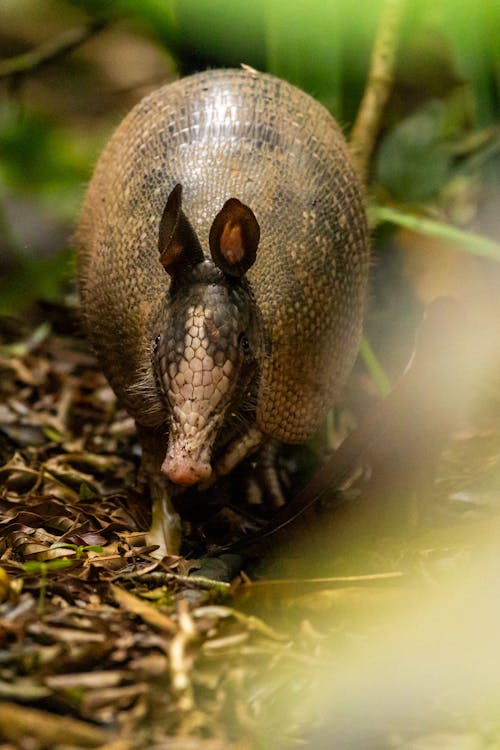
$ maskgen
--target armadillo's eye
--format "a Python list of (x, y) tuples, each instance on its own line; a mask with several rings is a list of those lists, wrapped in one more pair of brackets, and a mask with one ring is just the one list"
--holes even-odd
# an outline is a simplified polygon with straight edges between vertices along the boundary
[(242, 351), (247, 356), (250, 352), (250, 344), (248, 338), (243, 334), (241, 334), (239, 338), (239, 344)]
[(161, 338), (161, 335), (158, 335), (154, 340), (152, 348), (153, 354), (156, 354), (158, 350)]

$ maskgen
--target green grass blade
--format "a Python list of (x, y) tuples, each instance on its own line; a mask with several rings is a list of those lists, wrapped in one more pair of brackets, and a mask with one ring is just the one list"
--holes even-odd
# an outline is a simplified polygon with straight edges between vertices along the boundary
[(466, 231), (444, 223), (400, 211), (396, 209), (380, 206), (373, 206), (370, 210), (370, 217), (377, 223), (388, 222), (417, 232), (453, 243), (467, 252), (481, 257), (500, 262), (500, 244), (494, 241), (471, 232)]

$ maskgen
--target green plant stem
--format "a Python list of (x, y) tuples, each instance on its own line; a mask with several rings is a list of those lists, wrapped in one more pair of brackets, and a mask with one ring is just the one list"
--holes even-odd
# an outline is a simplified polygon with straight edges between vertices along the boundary
[(45, 607), (45, 602), (47, 583), (47, 572), (46, 568), (41, 569), (40, 581), (39, 598), (38, 597), (37, 614), (42, 615)]
[(375, 206), (370, 209), (370, 214), (375, 223), (388, 222), (404, 227), (413, 231), (454, 243), (462, 249), (472, 254), (500, 262), (500, 244), (494, 241), (476, 234), (433, 220), (417, 216), (391, 208), (380, 206)]
[(389, 379), (373, 350), (370, 343), (367, 338), (363, 336), (360, 344), (359, 353), (376, 386), (382, 397), (384, 397), (388, 395), (392, 389), (392, 387)]
[(399, 40), (399, 30), (404, 8), (404, 0), (384, 0), (379, 19), (373, 47), (367, 84), (350, 136), (350, 146), (358, 173), (362, 182), (366, 182), (369, 165), (384, 110), (392, 89), (397, 49)]

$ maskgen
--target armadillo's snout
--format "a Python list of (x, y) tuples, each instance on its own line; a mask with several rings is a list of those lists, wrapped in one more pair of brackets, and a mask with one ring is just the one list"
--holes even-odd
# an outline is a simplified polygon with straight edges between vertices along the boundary
[(210, 463), (206, 461), (198, 460), (194, 460), (187, 456), (172, 456), (167, 455), (161, 467), (162, 471), (173, 483), (181, 485), (192, 485), (211, 477), (212, 469)]
[(202, 261), (191, 270), (190, 283), (176, 290), (167, 329), (155, 353), (158, 371), (169, 410), (168, 446), (161, 470), (174, 484), (191, 485), (206, 481), (212, 474), (211, 460), (213, 448), (219, 437), (218, 432), (235, 391), (236, 375), (239, 370), (239, 333), (242, 327), (242, 315), (229, 292), (239, 301), (234, 288), (234, 281), (228, 282), (220, 270), (210, 261)]

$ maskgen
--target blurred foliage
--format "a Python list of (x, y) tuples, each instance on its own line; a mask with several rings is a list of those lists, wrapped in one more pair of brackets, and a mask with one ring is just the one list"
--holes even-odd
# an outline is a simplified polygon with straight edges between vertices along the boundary
[[(84, 151), (85, 142), (72, 137), (69, 131), (37, 113), (12, 106), (0, 109), (0, 213), (0, 226), (4, 225), (3, 242), (6, 251), (0, 263), (0, 273), (5, 263), (6, 280), (0, 283), (0, 313), (14, 313), (36, 299), (55, 299), (61, 294), (61, 285), (70, 278), (71, 251), (66, 245), (81, 197), (81, 186), (88, 173), (91, 154)], [(10, 212), (6, 205), (14, 209), (16, 227), (9, 224)], [(57, 242), (65, 242), (62, 248)], [(36, 233), (41, 230), (42, 237)]]
[(447, 112), (446, 104), (442, 101), (436, 100), (425, 105), (415, 113), (398, 123), (388, 132), (381, 145), (377, 157), (377, 179), (397, 200), (415, 202), (434, 198), (449, 176), (452, 162), (452, 151), (450, 142), (443, 137), (444, 123)]
[[(144, 0), (139, 4), (131, 0), (70, 0), (71, 4), (95, 17), (132, 18), (178, 55), (181, 68), (190, 70), (201, 65), (238, 65), (243, 62), (279, 75), (311, 91), (321, 100), (333, 102), (332, 111), (341, 120), (347, 100), (351, 100), (347, 108), (351, 116), (355, 113), (359, 94), (364, 84), (371, 47), (382, 0), (368, 0), (356, 14), (348, 0), (326, 3), (319, 0), (255, 0), (252, 4), (241, 0), (229, 3), (224, 0)], [(407, 3), (401, 46), (402, 67), (407, 78), (415, 85), (447, 88), (452, 83), (471, 83), (478, 123), (483, 124), (494, 119), (498, 104), (498, 41), (500, 37), (500, 8), (496, 0), (486, 0), (459, 2), (455, 0), (414, 0)]]
[(4, 109), (3, 116), (0, 121), (0, 146), (3, 158), (0, 167), (0, 174), (3, 182), (20, 191), (31, 190), (46, 192), (70, 188), (74, 188), (75, 183), (83, 178), (87, 171), (86, 162), (75, 153), (76, 142), (68, 140), (66, 133), (35, 113), (29, 112), (16, 112), (14, 107)]
[[(355, 11), (347, 0), (329, 3), (318, 0), (257, 0), (253, 2), (217, 0), (41, 0), (4, 0), (0, 9), (0, 55), (7, 59), (54, 39), (66, 29), (103, 19), (106, 29), (72, 53), (14, 79), (0, 80), (3, 95), (0, 105), (0, 275), (0, 313), (14, 313), (36, 298), (57, 295), (68, 276), (67, 247), (85, 184), (100, 148), (117, 121), (143, 93), (173, 75), (172, 56), (180, 74), (209, 66), (238, 66), (241, 62), (279, 75), (304, 88), (325, 103), (348, 132), (353, 122), (366, 81), (372, 45), (382, 0), (371, 0)], [(500, 96), (500, 5), (497, 1), (407, 0), (404, 17), (395, 85), (373, 160), (370, 189), (378, 201), (429, 213), (439, 220), (495, 235), (497, 229), (480, 218), (481, 195), (498, 172), (500, 143), (498, 120)]]

